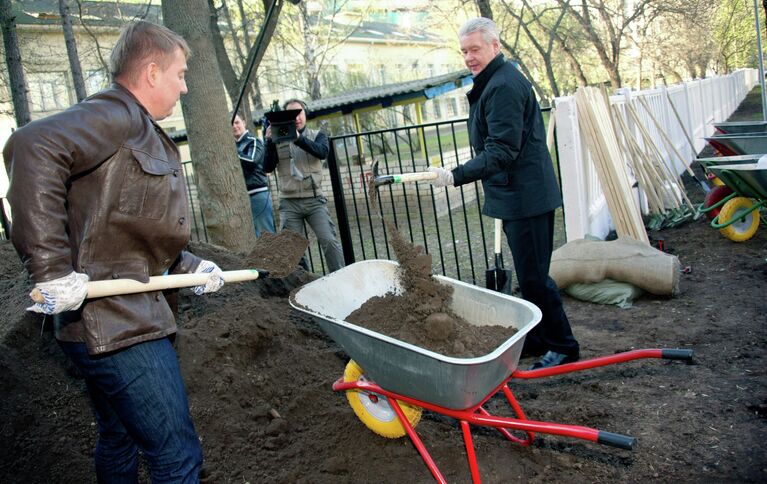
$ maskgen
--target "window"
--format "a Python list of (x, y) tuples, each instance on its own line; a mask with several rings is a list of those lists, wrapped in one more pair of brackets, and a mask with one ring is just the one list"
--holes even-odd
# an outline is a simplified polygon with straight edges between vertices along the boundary
[(450, 117), (454, 117), (458, 115), (457, 100), (453, 97), (452, 97), (448, 99), (448, 116)]
[(433, 99), (432, 104), (433, 105), (434, 117), (438, 120), (442, 118), (441, 101), (438, 99)]
[(66, 72), (49, 72), (45, 73), (31, 73), (28, 75), (30, 110), (33, 112), (45, 112), (62, 110), (68, 107), (72, 102), (69, 95), (69, 84)]

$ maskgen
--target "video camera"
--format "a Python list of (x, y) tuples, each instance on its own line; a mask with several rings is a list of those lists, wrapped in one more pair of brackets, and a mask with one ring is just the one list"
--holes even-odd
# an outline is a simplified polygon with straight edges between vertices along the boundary
[(271, 127), (271, 139), (275, 144), (279, 144), (293, 142), (296, 138), (296, 132), (295, 121), (301, 110), (299, 109), (290, 109), (288, 110), (273, 110), (264, 114)]

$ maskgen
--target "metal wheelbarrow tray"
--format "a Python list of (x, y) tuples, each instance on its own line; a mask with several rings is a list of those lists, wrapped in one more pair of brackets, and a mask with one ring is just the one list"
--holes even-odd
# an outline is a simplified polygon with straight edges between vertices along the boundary
[(767, 133), (767, 121), (735, 121), (733, 122), (721, 122), (713, 123), (714, 128), (716, 129), (718, 133), (727, 134), (754, 133)]
[[(441, 276), (434, 276), (439, 282), (453, 287), (452, 310), (471, 324), (512, 326), (517, 329), (516, 333), (487, 355), (471, 358), (458, 358), (445, 356), (347, 322), (345, 318), (372, 297), (401, 292), (395, 261), (369, 260), (355, 263), (305, 285), (291, 295), (290, 304), (297, 310), (313, 316), (324, 331), (343, 348), (351, 358), (344, 376), (333, 384), (333, 390), (344, 391), (358, 416), (374, 432), (390, 438), (409, 436), (435, 480), (442, 483), (446, 481), (415, 431), (422, 408), (460, 420), (473, 483), (481, 481), (469, 425), (494, 427), (508, 440), (527, 446), (532, 443), (536, 432), (572, 437), (631, 450), (636, 446), (636, 438), (581, 426), (528, 420), (507, 384), (513, 378), (534, 379), (646, 358), (659, 358), (692, 361), (692, 350), (674, 349), (654, 349), (634, 350), (539, 370), (521, 371), (517, 367), (526, 334), (540, 321), (541, 313), (537, 307), (524, 300)], [(482, 406), (499, 391), (503, 394), (516, 417), (491, 416)], [(392, 434), (381, 433), (370, 421), (387, 420), (386, 425), (393, 423), (398, 429)], [(351, 366), (364, 371), (359, 377), (347, 378)], [(352, 397), (363, 403), (355, 407)]]
[(716, 151), (725, 156), (755, 154), (763, 154), (767, 153), (767, 133), (743, 133), (739, 134), (716, 134), (712, 136), (704, 138)]

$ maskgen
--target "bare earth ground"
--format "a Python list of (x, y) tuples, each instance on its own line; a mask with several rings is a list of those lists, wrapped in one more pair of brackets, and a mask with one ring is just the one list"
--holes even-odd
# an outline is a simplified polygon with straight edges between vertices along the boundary
[[(539, 434), (533, 446), (527, 448), (506, 441), (489, 429), (472, 429), (483, 482), (713, 482), (765, 482), (767, 478), (767, 329), (767, 227), (762, 225), (754, 238), (738, 245), (722, 237), (702, 219), (651, 235), (665, 237), (665, 246), (693, 271), (682, 275), (681, 294), (672, 300), (644, 295), (628, 310), (563, 299), (584, 359), (634, 348), (674, 347), (695, 349), (695, 364), (646, 360), (546, 379), (510, 382), (512, 390), (530, 419), (584, 425), (637, 437), (640, 446), (631, 452), (567, 438)], [(287, 294), (313, 277), (300, 271), (284, 279), (268, 279), (229, 285), (217, 294), (198, 297), (182, 291), (177, 346), (190, 398), (191, 410), (205, 451), (204, 482), (293, 483), (432, 482), (431, 476), (409, 439), (388, 440), (375, 435), (359, 421), (343, 396), (332, 391), (331, 383), (343, 373), (346, 354), (309, 319), (288, 307)], [(95, 482), (91, 459), (97, 433), (83, 384), (55, 344), (48, 328), (41, 334), (41, 318), (24, 312), (30, 285), (9, 243), (0, 242), (0, 293), (4, 299), (0, 333), (0, 481), (10, 483)], [(416, 429), (449, 482), (470, 482), (460, 429), (452, 419), (426, 412)], [(225, 269), (243, 269), (241, 258), (208, 246), (194, 246), (195, 251), (218, 262)], [(703, 192), (688, 183), (689, 197), (700, 202)], [(492, 399), (488, 410), (508, 415), (497, 399)]]

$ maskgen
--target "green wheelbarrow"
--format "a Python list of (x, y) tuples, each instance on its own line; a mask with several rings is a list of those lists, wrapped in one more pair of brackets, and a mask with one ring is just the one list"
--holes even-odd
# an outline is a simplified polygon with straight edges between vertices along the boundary
[(704, 211), (720, 210), (712, 219), (711, 226), (717, 229), (727, 238), (736, 242), (743, 242), (754, 236), (760, 223), (760, 210), (767, 205), (767, 163), (748, 163), (711, 165), (708, 169), (716, 175), (732, 193), (723, 197), (718, 201), (703, 209)]

